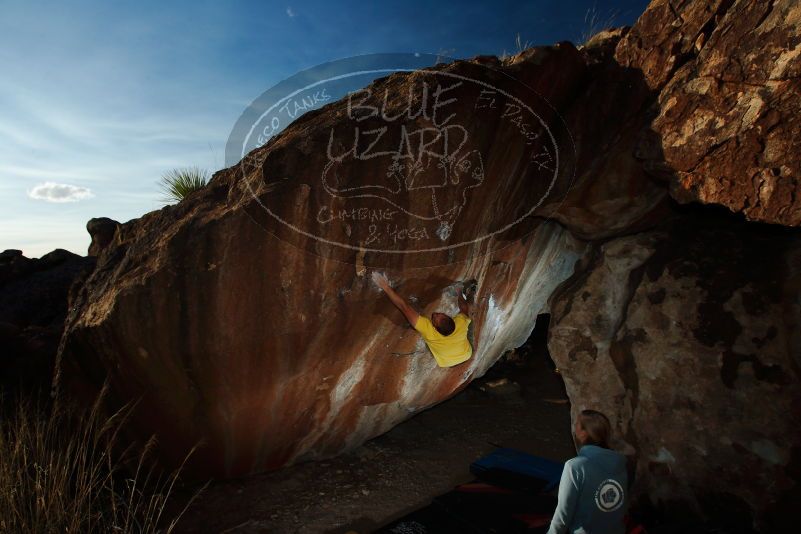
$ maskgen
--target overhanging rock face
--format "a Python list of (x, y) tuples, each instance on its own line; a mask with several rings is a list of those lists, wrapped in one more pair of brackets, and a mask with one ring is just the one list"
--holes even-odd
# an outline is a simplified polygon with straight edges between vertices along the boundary
[[(164, 463), (177, 464), (196, 441), (206, 442), (188, 465), (194, 476), (236, 476), (335, 454), (383, 432), (418, 411), (446, 399), (528, 337), (538, 313), (552, 312), (549, 346), (564, 375), (574, 409), (597, 407), (608, 413), (637, 474), (634, 496), (660, 503), (688, 502), (702, 516), (711, 512), (705, 501), (723, 502), (743, 520), (780, 532), (799, 495), (799, 362), (798, 231), (799, 219), (798, 142), (799, 5), (791, 1), (655, 2), (633, 27), (604, 32), (578, 50), (569, 43), (531, 49), (505, 62), (485, 57), (377, 79), (358, 100), (345, 99), (308, 113), (235, 166), (217, 173), (209, 185), (177, 204), (120, 225), (98, 251), (97, 267), (70, 304), (55, 382), (62, 390), (89, 396), (108, 378), (115, 404), (142, 397), (134, 422), (137, 437), (158, 433)], [(455, 312), (453, 283), (476, 278), (475, 355), (469, 363), (449, 369), (438, 368), (415, 332), (368, 281), (370, 268), (382, 269), (422, 312)], [(699, 201), (778, 226), (746, 223), (704, 206), (701, 213), (670, 201)]]
[[(495, 71), (473, 61), (438, 66), (448, 77), (422, 72), (395, 74), (371, 84), (372, 97), (358, 102), (364, 117), (352, 114), (355, 103), (346, 99), (307, 114), (241, 164), (216, 174), (208, 186), (179, 203), (121, 225), (100, 253), (97, 268), (73, 304), (61, 350), (62, 371), (58, 381), (89, 394), (108, 376), (116, 403), (142, 397), (134, 422), (139, 436), (158, 434), (165, 462), (175, 464), (201, 439), (205, 443), (189, 463), (194, 475), (234, 476), (277, 468), (300, 460), (333, 455), (379, 434), (418, 411), (447, 398), (490, 367), (504, 351), (523, 343), (556, 286), (570, 276), (587, 245), (550, 218), (572, 185), (574, 149), (557, 109), (542, 105), (530, 88), (538, 89), (551, 106), (566, 108), (587, 81), (585, 59), (571, 44), (531, 50), (506, 67), (491, 59)], [(456, 310), (454, 282), (475, 278), (479, 285), (474, 321), (476, 350), (469, 364), (439, 369), (414, 330), (369, 281), (369, 268), (381, 268), (423, 312)], [(538, 109), (519, 120), (508, 119), (509, 103)], [(438, 106), (431, 94), (447, 84), (450, 103)], [(368, 114), (372, 105), (383, 106), (389, 119)], [(450, 132), (449, 145), (436, 139), (436, 130)], [(501, 74), (503, 69), (526, 81), (526, 86)], [(549, 161), (562, 146), (562, 165)], [(590, 231), (603, 227), (592, 221), (582, 224)], [(544, 121), (544, 129), (532, 122), (537, 115)], [(387, 134), (366, 136), (384, 126)], [(434, 157), (450, 150), (451, 159)], [(531, 136), (521, 133), (528, 122)]]

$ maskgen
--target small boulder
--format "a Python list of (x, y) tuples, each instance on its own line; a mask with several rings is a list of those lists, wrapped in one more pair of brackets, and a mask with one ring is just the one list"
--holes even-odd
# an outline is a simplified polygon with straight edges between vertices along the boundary
[(105, 217), (93, 218), (88, 221), (86, 228), (92, 239), (91, 243), (88, 250), (88, 256), (98, 256), (108, 245), (113, 239), (116, 232), (120, 225), (118, 221)]

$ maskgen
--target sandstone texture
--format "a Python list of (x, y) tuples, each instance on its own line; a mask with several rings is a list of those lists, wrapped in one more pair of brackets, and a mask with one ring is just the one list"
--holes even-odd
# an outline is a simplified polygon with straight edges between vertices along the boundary
[(801, 460), (801, 432), (796, 423), (801, 415), (801, 387), (797, 373), (801, 359), (801, 246), (797, 233), (695, 215), (675, 217), (651, 231), (614, 239), (594, 246), (586, 268), (553, 296), (549, 345), (551, 355), (562, 372), (574, 414), (585, 408), (600, 409), (611, 417), (620, 440), (617, 446), (631, 455), (635, 476), (634, 495), (654, 502), (699, 501), (702, 515), (717, 514), (716, 519), (738, 528), (754, 523), (753, 509), (764, 511), (761, 524), (770, 531), (784, 531), (799, 496), (798, 473), (792, 467)]
[[(799, 6), (793, 1), (717, 0), (712, 2), (655, 0), (633, 27), (604, 31), (579, 48), (567, 42), (529, 49), (508, 60), (481, 57), (375, 79), (355, 101), (348, 97), (308, 112), (236, 165), (216, 173), (208, 185), (180, 202), (127, 222), (90, 220), (95, 269), (71, 297), (54, 378), (55, 393), (91, 398), (108, 379), (112, 406), (139, 399), (130, 432), (133, 439), (158, 434), (162, 462), (178, 465), (193, 445), (203, 442), (186, 467), (193, 477), (232, 477), (339, 454), (452, 395), (529, 337), (539, 314), (552, 314), (549, 347), (565, 379), (573, 410), (598, 407), (610, 415), (631, 463), (637, 505), (710, 517), (722, 506), (740, 523), (779, 529), (799, 496), (799, 365), (799, 260), (798, 95)], [(455, 293), (459, 280), (478, 280), (474, 317), (475, 353), (467, 365), (439, 369), (418, 336), (369, 280), (372, 269), (380, 269), (421, 312), (456, 312)]]
[[(108, 377), (114, 402), (142, 399), (134, 421), (138, 435), (158, 434), (165, 462), (178, 463), (195, 443), (204, 442), (186, 469), (195, 475), (228, 477), (278, 468), (290, 463), (334, 455), (381, 433), (424, 408), (448, 398), (474, 378), (483, 374), (505, 351), (523, 344), (556, 286), (569, 277), (587, 245), (544, 215), (555, 210), (571, 183), (557, 182), (554, 195), (546, 197), (538, 214), (483, 241), (469, 241), (516, 218), (544, 192), (533, 161), (526, 162), (527, 148), (516, 124), (503, 120), (504, 102), (475, 112), (477, 90), (465, 83), (450, 93), (456, 100), (450, 108), (470, 137), (462, 152), (472, 165), (449, 170), (454, 188), (438, 193), (436, 208), (462, 209), (436, 224), (453, 225), (449, 240), (436, 234), (437, 227), (419, 223), (431, 208), (431, 192), (410, 188), (400, 200), (394, 195), (388, 200), (403, 204), (390, 223), (428, 231), (420, 243), (468, 242), (463, 247), (404, 255), (392, 254), (410, 245), (387, 231), (383, 251), (370, 247), (370, 224), (359, 224), (362, 209), (369, 222), (396, 205), (375, 195), (353, 210), (348, 191), (374, 186), (376, 176), (395, 184), (382, 158), (345, 157), (332, 163), (325, 152), (331, 130), (353, 131), (345, 100), (304, 115), (274, 140), (248, 157), (259, 164), (236, 166), (216, 174), (209, 185), (179, 203), (120, 225), (97, 257), (97, 267), (75, 298), (62, 343), (62, 363), (56, 383), (89, 396)], [(424, 312), (456, 312), (455, 283), (475, 278), (479, 285), (474, 319), (476, 352), (468, 364), (448, 369), (438, 368), (418, 335), (370, 281), (369, 268), (385, 269), (400, 291)], [(566, 107), (586, 79), (582, 55), (568, 43), (533, 51), (507, 67), (546, 91), (549, 101)], [(372, 84), (375, 93), (414, 94), (426, 77), (417, 72), (391, 75)], [(489, 80), (512, 91), (528, 91), (474, 62), (460, 62), (440, 67), (455, 75)], [(288, 229), (267, 214), (267, 208), (287, 221), (308, 221), (318, 240)], [(431, 163), (414, 180), (437, 180), (442, 169)], [(480, 186), (481, 200), (459, 205), (470, 186)], [(397, 115), (409, 101), (398, 99), (388, 112)], [(359, 127), (374, 130), (381, 122), (367, 118)], [(339, 240), (366, 246), (346, 248), (327, 244)], [(425, 117), (401, 123), (410, 128), (426, 122)], [(398, 139), (389, 139), (373, 149), (390, 149)], [(551, 81), (539, 81), (538, 71)]]
[(618, 44), (615, 55), (622, 66), (640, 69), (649, 87), (658, 92), (651, 129), (642, 139), (640, 154), (648, 168), (669, 180), (671, 196), (683, 203), (695, 201), (721, 205), (750, 219), (791, 226), (801, 226), (801, 127), (798, 120), (801, 90), (801, 4), (794, 0), (715, 0), (707, 2), (658, 0), (652, 2), (633, 28)]

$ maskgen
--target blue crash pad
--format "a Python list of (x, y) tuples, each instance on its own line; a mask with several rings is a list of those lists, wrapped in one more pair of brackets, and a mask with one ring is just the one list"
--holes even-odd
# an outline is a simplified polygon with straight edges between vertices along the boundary
[(517, 489), (522, 489), (534, 492), (549, 492), (558, 486), (564, 465), (562, 462), (558, 462), (509, 448), (500, 448), (470, 464), (470, 471), (480, 479), (493, 483)]

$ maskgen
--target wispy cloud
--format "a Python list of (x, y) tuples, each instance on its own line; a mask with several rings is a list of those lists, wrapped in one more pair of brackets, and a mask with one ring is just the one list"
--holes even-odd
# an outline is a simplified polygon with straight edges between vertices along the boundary
[(294, 11), (291, 7), (287, 7), (286, 9), (286, 13), (290, 18), (294, 18), (296, 15)]
[(75, 202), (94, 197), (90, 189), (69, 184), (61, 184), (53, 182), (46, 182), (37, 185), (28, 191), (28, 196), (33, 199), (56, 203)]

